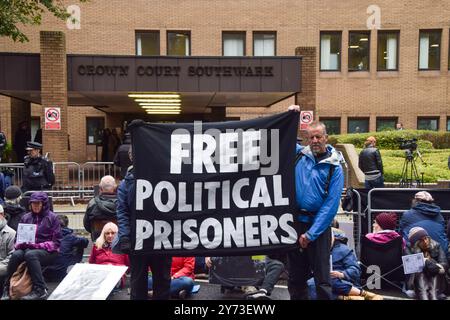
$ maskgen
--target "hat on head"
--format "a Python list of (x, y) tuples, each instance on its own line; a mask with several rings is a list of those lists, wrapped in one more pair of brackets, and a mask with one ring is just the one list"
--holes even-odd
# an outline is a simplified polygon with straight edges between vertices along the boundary
[(416, 193), (414, 198), (417, 200), (422, 201), (429, 202), (433, 202), (434, 200), (430, 193), (429, 193), (426, 191), (422, 191), (417, 193)]
[(32, 141), (28, 141), (27, 144), (26, 150), (27, 148), (27, 150), (36, 149), (42, 149), (42, 147), (43, 147), (41, 143), (36, 142)]
[(429, 236), (428, 232), (423, 228), (419, 227), (414, 227), (409, 231), (408, 238), (410, 242), (412, 246), (413, 245), (418, 241), (427, 236)]
[(21, 189), (18, 187), (14, 185), (10, 186), (5, 190), (5, 199), (9, 200), (13, 200), (18, 198), (18, 197), (22, 195)]
[(383, 213), (378, 214), (375, 219), (375, 220), (380, 227), (385, 230), (395, 230), (397, 225), (397, 215), (394, 213), (387, 212), (383, 212)]

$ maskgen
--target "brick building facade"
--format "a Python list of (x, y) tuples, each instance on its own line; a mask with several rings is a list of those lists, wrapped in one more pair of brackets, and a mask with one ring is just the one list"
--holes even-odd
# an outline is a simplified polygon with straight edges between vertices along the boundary
[[(98, 0), (81, 4), (65, 0), (66, 5), (77, 5), (80, 9), (79, 29), (70, 29), (66, 24), (46, 14), (41, 26), (22, 28), (31, 41), (22, 44), (0, 37), (0, 52), (42, 53), (46, 45), (52, 47), (41, 35), (40, 31), (62, 31), (65, 38), (65, 53), (70, 54), (111, 55), (137, 55), (137, 33), (144, 31), (157, 31), (159, 55), (166, 56), (168, 49), (168, 34), (172, 31), (189, 32), (189, 52), (191, 56), (222, 56), (224, 52), (223, 33), (236, 32), (243, 34), (245, 56), (254, 56), (254, 39), (258, 32), (275, 34), (275, 56), (302, 56), (302, 89), (296, 101), (306, 110), (315, 110), (315, 116), (332, 123), (339, 132), (380, 129), (383, 123), (402, 122), (406, 129), (429, 125), (439, 130), (450, 130), (449, 77), (449, 56), (450, 2), (426, 0), (420, 2), (387, 0), (369, 1), (354, 0), (342, 1), (325, 0), (320, 2), (311, 0), (251, 1), (242, 0), (222, 1), (191, 0), (187, 1), (102, 1)], [(80, 162), (95, 159), (95, 146), (87, 144), (86, 129), (86, 118), (104, 117), (105, 127), (121, 127), (123, 121), (131, 119), (127, 111), (110, 113), (107, 109), (85, 106), (63, 106), (63, 131), (70, 136), (70, 150), (67, 155), (61, 154), (56, 157)], [(30, 105), (18, 99), (0, 96), (0, 126), (9, 138), (13, 136), (19, 120), (30, 120), (33, 116), (43, 118), (42, 106), (34, 104)], [(226, 105), (225, 117), (246, 119), (283, 111), (296, 100), (292, 97), (268, 107), (258, 105), (241, 107)], [(394, 49), (397, 55), (396, 67), (386, 71), (379, 68), (381, 33), (388, 30), (398, 34)], [(337, 56), (339, 67), (328, 71), (323, 65), (324, 43), (321, 35), (336, 32), (339, 36)], [(352, 38), (357, 31), (368, 36), (359, 38), (368, 48), (367, 65), (357, 71), (351, 70), (350, 56), (355, 48)], [(57, 82), (48, 86), (55, 93), (41, 103), (64, 105), (64, 85), (59, 86), (50, 66), (48, 80)], [(438, 67), (423, 70), (421, 61), (424, 49), (437, 53)], [(438, 31), (439, 41), (424, 48), (423, 31)], [(49, 134), (47, 143), (62, 148), (66, 143), (65, 136)], [(50, 64), (65, 64), (65, 57), (55, 55)], [(378, 29), (368, 29), (368, 22), (377, 25)], [(169, 117), (154, 119), (170, 121)], [(48, 62), (41, 62), (41, 67)]]

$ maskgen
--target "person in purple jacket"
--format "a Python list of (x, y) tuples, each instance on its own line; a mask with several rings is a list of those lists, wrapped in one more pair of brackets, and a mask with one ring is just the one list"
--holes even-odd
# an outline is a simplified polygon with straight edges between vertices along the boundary
[(30, 198), (30, 203), (31, 211), (23, 216), (20, 223), (37, 225), (35, 243), (16, 243), (14, 252), (8, 264), (4, 291), (1, 300), (9, 300), (9, 280), (20, 264), (25, 260), (33, 283), (33, 288), (30, 293), (22, 297), (22, 300), (41, 300), (48, 297), (47, 288), (42, 272), (42, 266), (46, 266), (52, 264), (58, 253), (62, 237), (59, 220), (56, 214), (50, 211), (48, 197), (45, 192), (34, 192)]

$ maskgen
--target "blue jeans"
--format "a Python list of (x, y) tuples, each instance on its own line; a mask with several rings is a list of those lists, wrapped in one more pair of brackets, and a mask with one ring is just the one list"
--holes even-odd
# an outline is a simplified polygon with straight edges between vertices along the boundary
[[(333, 299), (337, 299), (338, 294), (339, 295), (348, 295), (352, 287), (357, 287), (350, 282), (345, 280), (335, 278), (331, 278), (332, 289)], [(308, 287), (308, 291), (310, 300), (317, 300), (316, 286), (315, 285), (314, 278), (310, 278), (307, 282)]]
[(376, 188), (384, 188), (384, 178), (382, 174), (380, 177), (374, 180), (369, 180), (371, 181), (365, 180), (365, 188), (371, 190), (369, 189)]
[[(172, 279), (170, 285), (170, 292), (171, 296), (177, 296), (180, 291), (185, 290), (186, 290), (188, 294), (191, 292), (194, 285), (194, 281), (193, 279), (189, 277), (183, 276), (183, 277)], [(148, 276), (148, 289), (152, 291), (153, 285), (153, 280), (152, 276)]]

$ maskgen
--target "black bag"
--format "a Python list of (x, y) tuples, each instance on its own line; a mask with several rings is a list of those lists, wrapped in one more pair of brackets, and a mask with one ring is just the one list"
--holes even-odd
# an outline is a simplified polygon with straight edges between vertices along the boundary
[(353, 201), (354, 194), (353, 189), (354, 188), (350, 187), (346, 190), (346, 193), (344, 197), (341, 202), (342, 208), (345, 212), (352, 212), (354, 207), (354, 199)]

